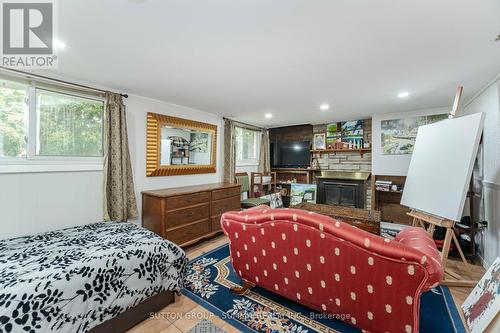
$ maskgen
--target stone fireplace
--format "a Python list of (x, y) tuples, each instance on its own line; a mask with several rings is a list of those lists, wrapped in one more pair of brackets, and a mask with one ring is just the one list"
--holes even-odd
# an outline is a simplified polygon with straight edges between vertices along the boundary
[(366, 208), (367, 181), (370, 176), (370, 172), (353, 172), (331, 171), (323, 171), (315, 177), (318, 190), (318, 203), (326, 204), (339, 205), (357, 208)]

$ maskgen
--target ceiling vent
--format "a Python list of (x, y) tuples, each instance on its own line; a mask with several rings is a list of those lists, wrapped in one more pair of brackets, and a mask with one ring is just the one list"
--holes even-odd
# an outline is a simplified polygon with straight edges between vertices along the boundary
[(498, 41), (496, 42), (500, 41), (500, 34), (496, 37), (495, 41)]

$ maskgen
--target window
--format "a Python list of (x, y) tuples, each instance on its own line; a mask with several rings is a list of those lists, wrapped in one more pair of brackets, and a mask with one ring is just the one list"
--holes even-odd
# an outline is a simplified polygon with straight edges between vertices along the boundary
[(36, 90), (36, 98), (37, 134), (36, 155), (41, 156), (103, 157), (103, 146), (102, 142), (103, 132), (103, 102), (39, 89)]
[(260, 132), (240, 127), (236, 127), (236, 165), (254, 165), (258, 164), (259, 160), (260, 136)]
[(103, 152), (103, 129), (104, 99), (52, 88), (48, 89), (39, 87), (33, 84), (0, 79), (0, 164), (39, 164), (43, 161), (52, 163), (69, 164), (78, 162), (102, 162)]
[(7, 157), (27, 157), (26, 135), (28, 110), (27, 103), (27, 96), (28, 92), (26, 86), (12, 82), (0, 81), (0, 158)]

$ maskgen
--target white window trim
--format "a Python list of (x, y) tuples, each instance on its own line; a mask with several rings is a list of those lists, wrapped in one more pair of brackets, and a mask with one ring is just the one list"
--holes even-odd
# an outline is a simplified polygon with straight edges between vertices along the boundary
[(68, 163), (33, 163), (29, 163), (4, 164), (2, 160), (2, 164), (0, 164), (0, 174), (34, 173), (53, 172), (68, 172), (91, 171), (103, 171), (103, 162), (99, 163), (74, 163), (76, 162)]
[[(58, 89), (48, 89), (41, 86), (37, 86), (33, 80), (28, 86), (28, 120), (27, 137), (35, 139), (28, 139), (27, 146), (27, 157), (0, 157), (0, 174), (11, 173), (28, 173), (51, 172), (67, 172), (90, 171), (104, 171), (104, 156), (100, 157), (77, 157), (55, 156), (44, 156), (36, 155), (37, 136), (36, 89), (38, 89), (72, 96), (100, 101), (106, 104), (105, 98), (101, 98), (71, 91), (65, 90), (64, 88)], [(105, 108), (103, 111), (103, 151), (105, 146), (104, 136)]]
[(259, 165), (258, 160), (256, 163), (254, 159), (250, 159), (252, 160), (241, 160), (237, 161), (236, 166), (240, 167), (249, 166), (257, 166)]
[(241, 128), (242, 130), (253, 131), (256, 133), (255, 140), (256, 159), (238, 159), (237, 155), (236, 158), (235, 166), (240, 167), (254, 166), (258, 166), (259, 164), (260, 148), (260, 141), (261, 139), (259, 135), (260, 133), (257, 131), (242, 127)]

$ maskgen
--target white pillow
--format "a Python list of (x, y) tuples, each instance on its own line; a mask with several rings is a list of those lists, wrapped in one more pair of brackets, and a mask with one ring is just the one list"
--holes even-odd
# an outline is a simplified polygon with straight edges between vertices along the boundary
[(282, 198), (280, 193), (274, 193), (267, 195), (259, 197), (262, 199), (266, 199), (270, 201), (270, 207), (273, 208), (281, 208), (283, 207), (283, 203)]

